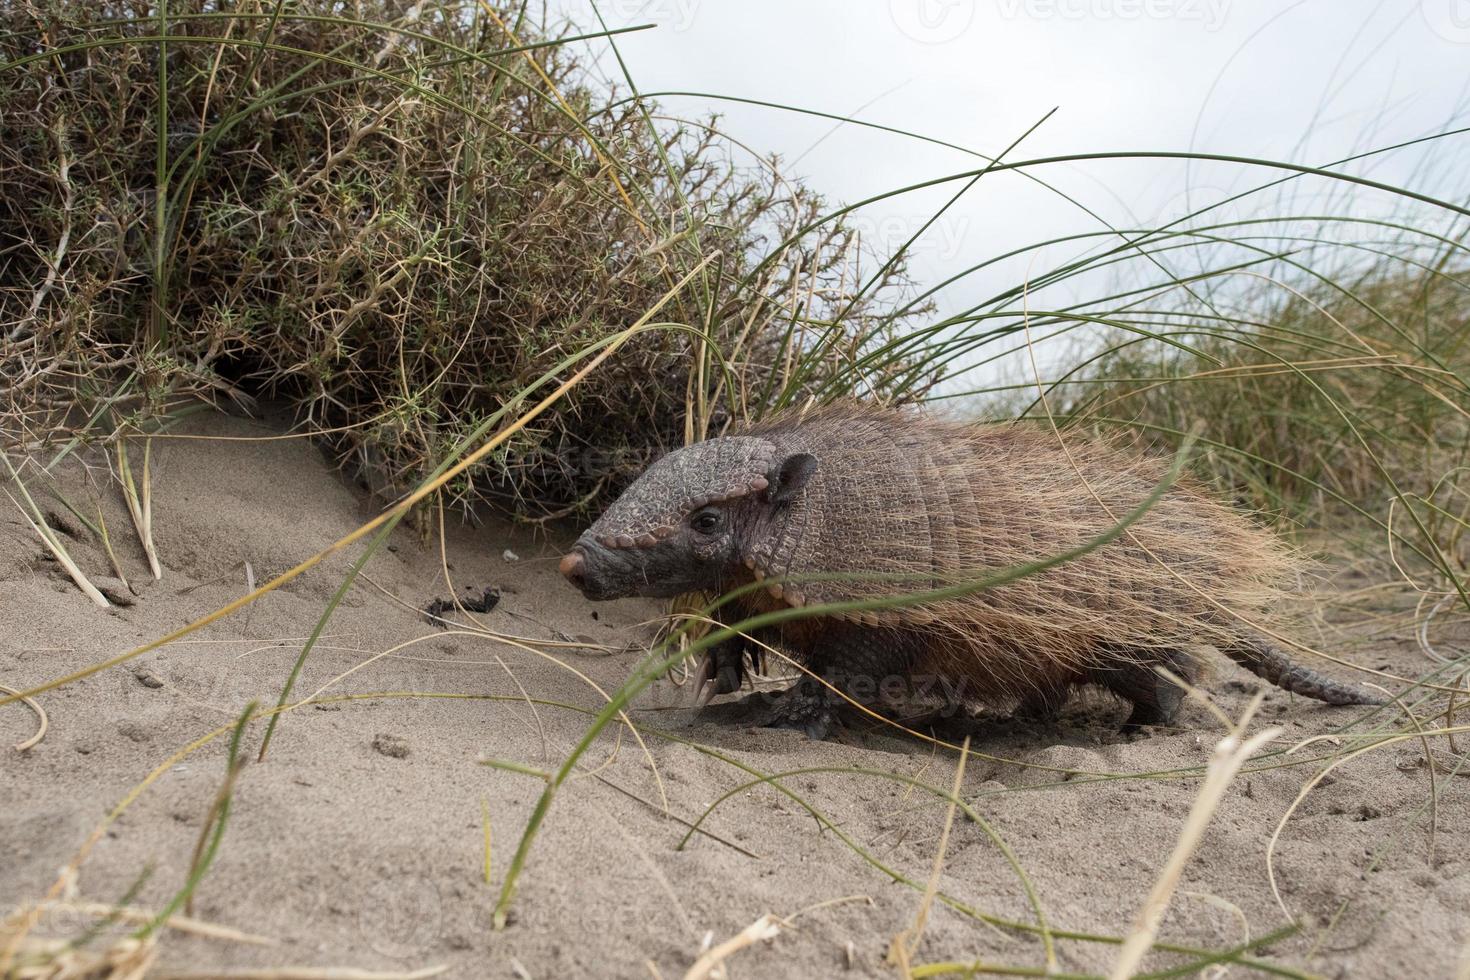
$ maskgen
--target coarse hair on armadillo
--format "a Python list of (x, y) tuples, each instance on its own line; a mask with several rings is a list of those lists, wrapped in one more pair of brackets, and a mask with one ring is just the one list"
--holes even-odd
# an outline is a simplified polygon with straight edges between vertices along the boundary
[[(975, 581), (1078, 549), (1111, 531), (1165, 481), (1170, 463), (1107, 440), (1023, 423), (978, 424), (947, 421), (904, 410), (843, 402), (805, 411), (788, 412), (730, 433), (764, 451), (741, 453), (759, 466), (795, 453), (811, 453), (819, 463), (803, 491), (764, 537), (748, 543), (745, 564), (757, 579), (779, 579), (813, 573), (849, 573), (853, 578), (769, 584), (771, 597), (789, 606), (884, 597)], [(1282, 609), (1305, 564), (1276, 536), (1187, 478), (1177, 481), (1120, 536), (1072, 559), (999, 585), (920, 606), (839, 614), (869, 626), (920, 627), (937, 633), (965, 658), (1045, 660), (1052, 657), (1076, 668), (1106, 658), (1108, 650), (1230, 645), (1249, 629), (1273, 632), (1282, 627)], [(753, 491), (764, 486), (763, 472), (712, 473), (714, 484)]]

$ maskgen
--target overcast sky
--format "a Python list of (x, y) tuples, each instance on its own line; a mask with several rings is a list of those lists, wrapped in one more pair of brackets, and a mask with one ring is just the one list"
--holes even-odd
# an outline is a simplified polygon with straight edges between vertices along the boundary
[[(658, 29), (618, 38), (622, 54), (642, 91), (693, 90), (800, 106), (914, 131), (992, 155), (998, 154), (1054, 107), (1057, 112), (1007, 157), (1011, 160), (1097, 151), (1192, 150), (1321, 165), (1349, 155), (1470, 123), (1470, 0), (606, 0), (599, 7), (610, 27), (653, 22)], [(973, 157), (909, 139), (768, 109), (666, 95), (664, 106), (686, 116), (718, 108), (731, 135), (762, 153), (780, 152), (788, 168), (835, 200), (850, 201), (977, 165)], [(978, 183), (916, 249), (912, 266), (917, 278), (931, 282), (1010, 248), (1051, 237), (1097, 229), (1098, 222), (1015, 174), (994, 174)], [(1055, 165), (1033, 171), (1120, 225), (1155, 225), (1185, 208), (1270, 179), (1272, 172), (1241, 167), (1136, 160)], [(1353, 167), (1361, 175), (1463, 200), (1470, 171), (1470, 142), (1460, 136)], [(959, 187), (884, 202), (864, 212), (864, 227), (881, 240), (901, 241)], [(1324, 183), (1293, 185), (1298, 214), (1328, 206), (1370, 216), (1388, 213), (1391, 203), (1372, 193), (1327, 199)], [(947, 291), (943, 306), (957, 309), (1048, 264), (1032, 257)], [(589, 0), (552, 0), (548, 13), (596, 27)], [(1239, 217), (1270, 210), (1275, 198), (1259, 198), (1230, 210)], [(603, 71), (616, 71), (604, 41), (590, 43)]]

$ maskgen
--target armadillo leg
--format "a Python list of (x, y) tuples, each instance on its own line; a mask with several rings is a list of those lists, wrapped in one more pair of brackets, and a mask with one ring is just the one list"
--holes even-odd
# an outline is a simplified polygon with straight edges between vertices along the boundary
[(843, 626), (826, 631), (804, 661), (809, 674), (777, 697), (766, 726), (797, 728), (816, 740), (828, 736), (842, 706), (854, 702), (870, 709), (893, 708), (905, 703), (915, 684), (910, 671), (922, 648), (920, 640), (902, 631), (877, 627)]
[(1130, 734), (1146, 727), (1170, 724), (1182, 704), (1185, 691), (1161, 675), (1154, 667), (1163, 667), (1186, 682), (1193, 684), (1196, 668), (1192, 658), (1178, 651), (1138, 649), (1113, 653), (1106, 663), (1091, 670), (1088, 679), (1131, 703), (1132, 711), (1121, 730)]
[(715, 685), (715, 694), (727, 694), (740, 690), (745, 677), (746, 640), (738, 635), (717, 645), (709, 652), (713, 662), (713, 678)]
[(763, 723), (764, 727), (781, 728), (791, 728), (801, 731), (814, 740), (826, 739), (836, 719), (836, 711), (841, 698), (810, 677), (804, 677), (791, 687), (773, 696), (770, 715)]
[(1384, 699), (1351, 685), (1340, 683), (1308, 668), (1293, 663), (1287, 655), (1262, 638), (1249, 637), (1223, 648), (1222, 652), (1248, 670), (1282, 689), (1334, 705), (1380, 705), (1386, 703)]

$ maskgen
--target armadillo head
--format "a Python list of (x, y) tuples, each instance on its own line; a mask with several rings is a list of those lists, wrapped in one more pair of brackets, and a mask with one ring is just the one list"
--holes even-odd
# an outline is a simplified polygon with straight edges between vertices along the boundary
[(599, 600), (631, 596), (669, 597), (692, 591), (722, 592), (737, 573), (752, 537), (767, 533), (776, 514), (790, 503), (816, 469), (816, 459), (805, 452), (782, 456), (773, 444), (761, 438), (737, 436), (713, 439), (668, 454), (642, 474), (579, 539), (560, 563), (560, 572), (590, 599)]

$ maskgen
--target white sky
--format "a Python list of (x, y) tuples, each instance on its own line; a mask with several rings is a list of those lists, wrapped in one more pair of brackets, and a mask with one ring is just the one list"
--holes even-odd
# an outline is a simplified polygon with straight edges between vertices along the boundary
[[(702, 91), (801, 106), (913, 131), (996, 155), (1054, 106), (1057, 113), (1007, 157), (1012, 160), (1071, 153), (1138, 150), (1203, 151), (1321, 165), (1363, 150), (1470, 124), (1470, 0), (746, 0), (605, 0), (599, 7), (610, 27), (655, 22), (659, 28), (618, 38), (619, 47), (641, 91)], [(717, 108), (730, 135), (763, 153), (780, 152), (788, 167), (833, 200), (849, 201), (976, 166), (975, 158), (908, 139), (775, 110), (684, 97), (664, 97), (665, 108), (690, 117)], [(915, 249), (910, 271), (927, 284), (1011, 248), (1059, 235), (1097, 230), (1098, 222), (1015, 174), (986, 175)], [(1120, 225), (1155, 225), (1195, 204), (1271, 179), (1276, 173), (1235, 166), (1137, 160), (1055, 165), (1033, 171)], [(1470, 180), (1470, 136), (1457, 136), (1355, 167), (1358, 174), (1464, 202)], [(892, 245), (902, 241), (960, 186), (882, 202), (864, 212), (863, 227)], [(1063, 257), (1054, 252), (994, 269), (944, 293), (941, 310), (961, 309)], [(1388, 215), (1391, 203), (1372, 193), (1323, 198), (1327, 184), (1296, 182), (1290, 211)], [(549, 0), (549, 13), (596, 30), (590, 0)], [(588, 43), (602, 72), (618, 72), (604, 40)], [(1272, 212), (1273, 197), (1233, 206), (1237, 216)]]

